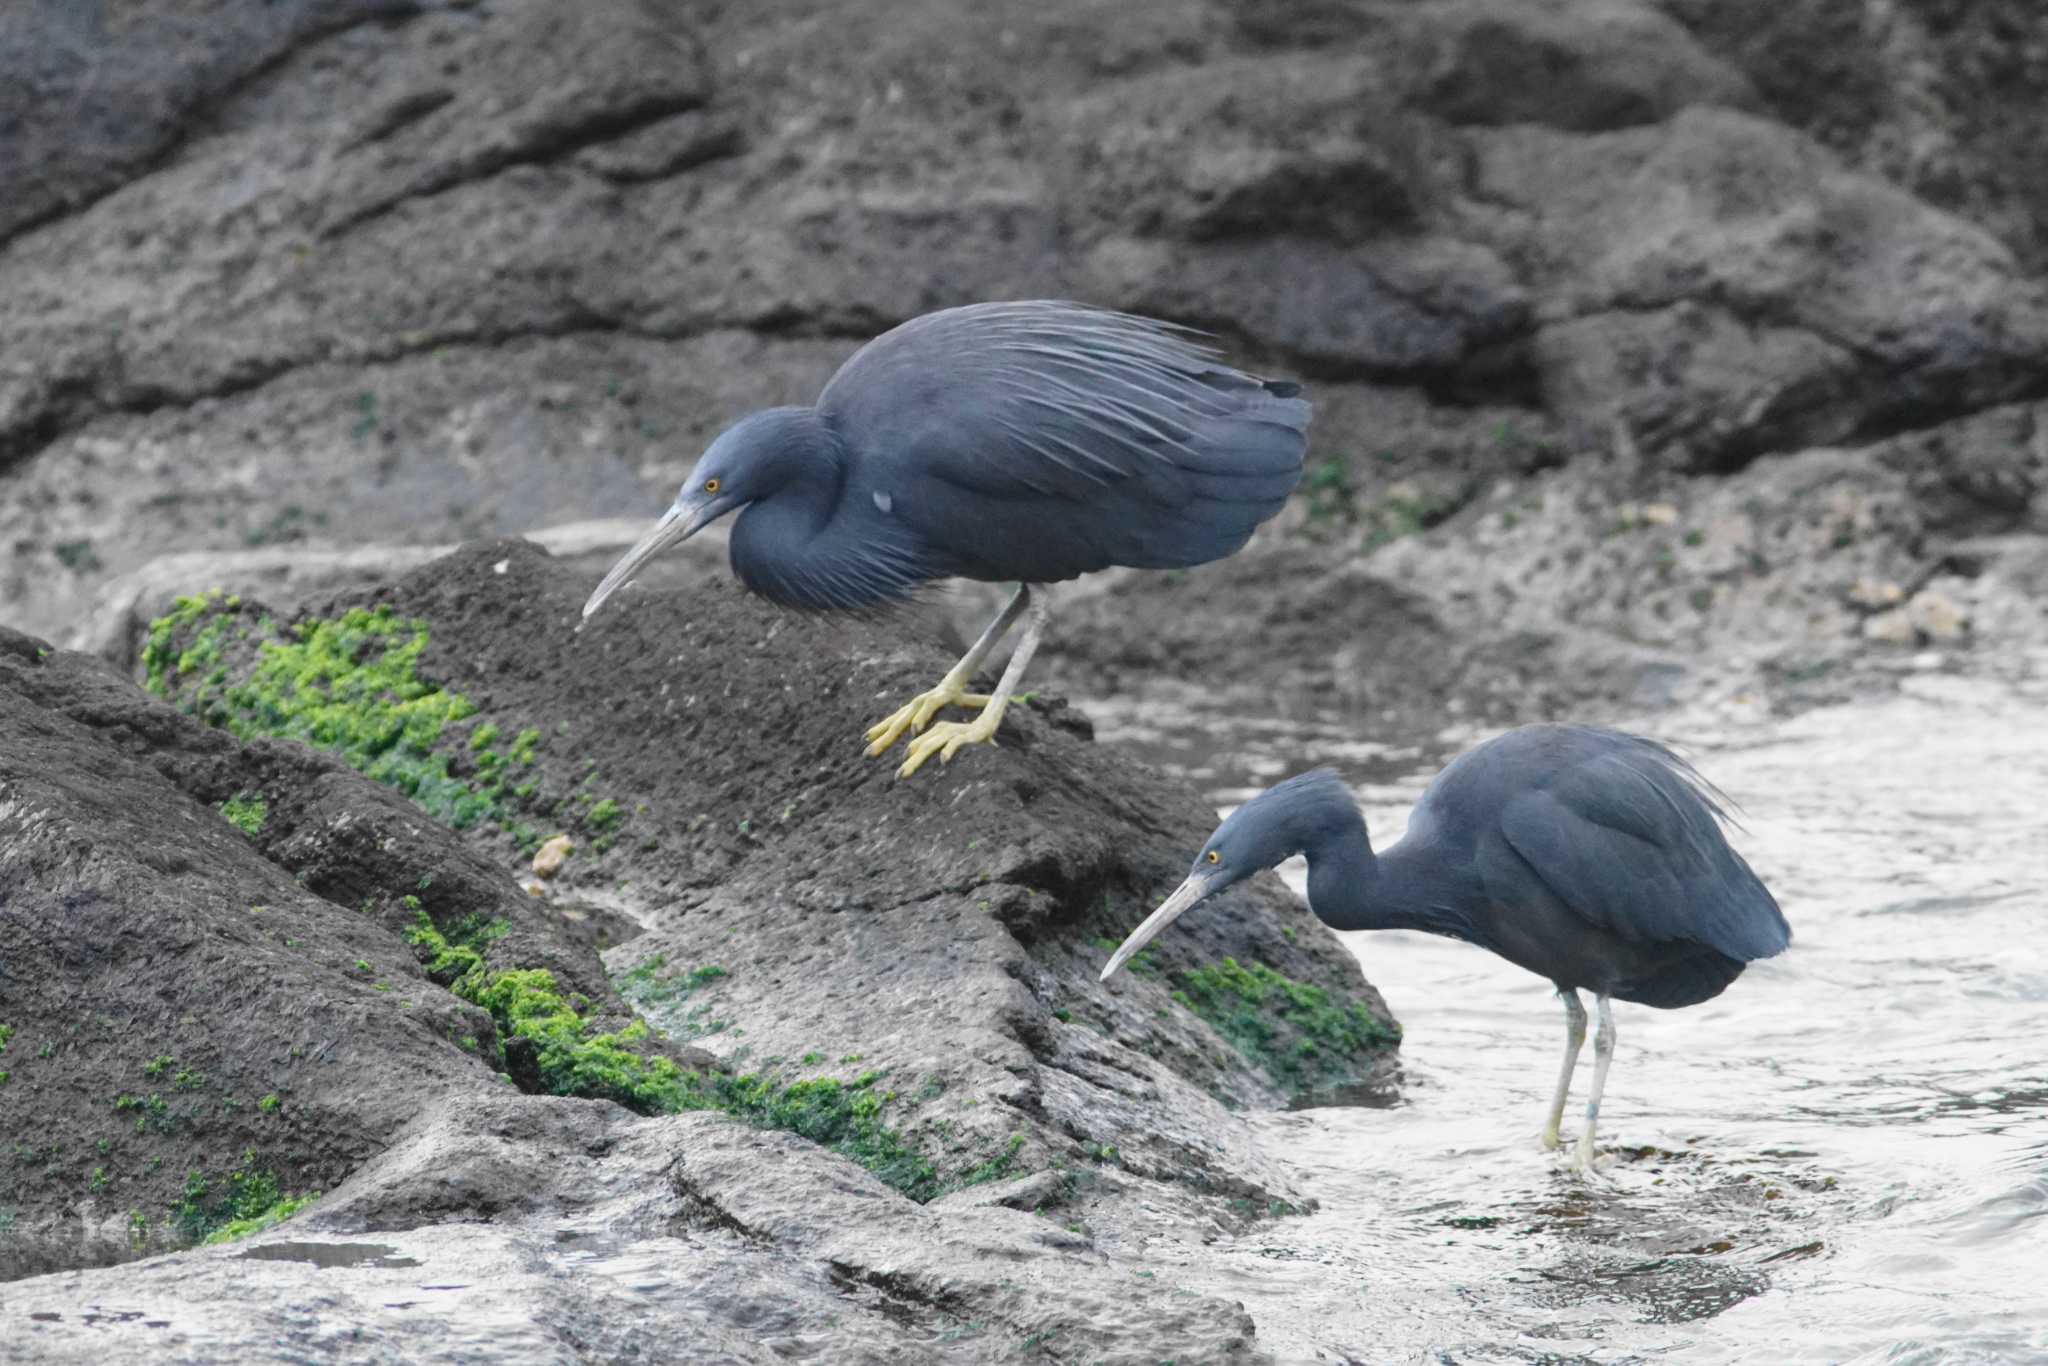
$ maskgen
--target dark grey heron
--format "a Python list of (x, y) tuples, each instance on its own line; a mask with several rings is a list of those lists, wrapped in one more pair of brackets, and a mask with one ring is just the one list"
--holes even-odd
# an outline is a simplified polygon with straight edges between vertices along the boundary
[[(867, 343), (831, 378), (814, 406), (772, 408), (744, 417), (712, 441), (662, 519), (608, 572), (582, 610), (586, 619), (656, 553), (730, 512), (739, 512), (730, 541), (731, 566), (746, 588), (784, 606), (822, 611), (871, 609), (905, 601), (930, 581), (951, 576), (1019, 584), (1012, 598), (952, 671), (865, 734), (876, 757), (908, 730), (914, 737), (898, 774), (907, 777), (936, 752), (943, 763), (963, 745), (991, 741), (1047, 624), (1046, 585), (1115, 565), (1165, 570), (1227, 557), (1282, 506), (1300, 477), (1312, 407), (1294, 384), (1257, 378), (1226, 365), (1188, 330), (1154, 320), (1050, 300), (956, 307), (916, 318)], [(1021, 617), (1026, 627), (993, 694), (967, 693), (970, 678)], [(980, 708), (974, 721), (928, 724), (947, 705)]]
[(1718, 996), (1752, 961), (1784, 951), (1792, 934), (1773, 897), (1723, 835), (1719, 795), (1686, 760), (1654, 741), (1609, 730), (1569, 725), (1534, 725), (1511, 731), (1461, 754), (1430, 783), (1411, 814), (1403, 839), (1375, 855), (1357, 805), (1336, 775), (1324, 769), (1286, 780), (1251, 800), (1222, 822), (1197, 856), (1188, 878), (1117, 949), (1100, 976), (1105, 980), (1185, 911), (1226, 887), (1299, 853), (1307, 856), (1309, 908), (1334, 930), (1413, 929), (1476, 944), (1554, 982), (1567, 1014), (1566, 1051), (1541, 1141), (1555, 1149), (1569, 1084), (1587, 1030), (1580, 989), (1595, 993), (1599, 1020), (1592, 1087), (1574, 1160), (1580, 1171), (1593, 1172), (1595, 1128), (1615, 1039), (1610, 998), (1672, 1010)]

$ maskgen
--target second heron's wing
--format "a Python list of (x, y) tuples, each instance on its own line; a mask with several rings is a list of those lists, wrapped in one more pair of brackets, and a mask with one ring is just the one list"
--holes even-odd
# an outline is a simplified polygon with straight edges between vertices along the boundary
[(1562, 902), (1600, 928), (1635, 942), (1694, 941), (1742, 962), (1769, 956), (1785, 949), (1791, 933), (1773, 897), (1726, 840), (1720, 828), (1721, 810), (1683, 759), (1654, 742), (1607, 731), (1612, 743), (1602, 752), (1569, 765), (1540, 786), (1509, 798), (1500, 809), (1500, 828), (1509, 843)]

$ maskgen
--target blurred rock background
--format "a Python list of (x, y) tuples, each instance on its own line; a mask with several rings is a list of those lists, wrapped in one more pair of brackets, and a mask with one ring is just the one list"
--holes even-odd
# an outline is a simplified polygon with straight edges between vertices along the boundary
[[(708, 437), (750, 407), (807, 399), (861, 340), (920, 311), (990, 297), (1063, 294), (1207, 327), (1242, 361), (1308, 379), (1319, 407), (1310, 467), (1294, 509), (1243, 558), (1180, 577), (1111, 576), (1077, 591), (1047, 666), (1054, 687), (1081, 692), (1160, 667), (1380, 706), (1458, 704), (1506, 719), (1585, 700), (1642, 706), (1707, 687), (1830, 687), (1854, 660), (2043, 635), (2048, 569), (2048, 226), (2048, 31), (2031, 0), (1423, 0), (961, 6), (941, 0), (807, 4), (370, 0), (27, 0), (0, 18), (0, 622), (120, 654), (122, 629), (194, 579), (269, 587), (305, 566), (385, 564), (382, 552), (619, 517), (631, 523), (554, 532), (599, 554), (662, 506)], [(1277, 576), (1315, 609), (1290, 648), (1216, 660), (1194, 639), (1123, 640), (1127, 614), (1265, 613)], [(209, 554), (135, 577), (159, 555)]]

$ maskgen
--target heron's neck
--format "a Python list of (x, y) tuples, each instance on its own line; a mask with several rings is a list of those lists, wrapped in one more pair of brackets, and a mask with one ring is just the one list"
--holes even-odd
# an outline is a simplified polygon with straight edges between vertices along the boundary
[(770, 491), (749, 504), (741, 519), (754, 521), (758, 533), (771, 525), (795, 547), (815, 536), (824, 527), (837, 504), (847, 476), (847, 460), (840, 440), (811, 407), (784, 407), (758, 414), (756, 481)]
[(1429, 861), (1412, 857), (1399, 843), (1383, 857), (1375, 853), (1361, 821), (1356, 831), (1330, 833), (1304, 851), (1308, 860), (1308, 901), (1313, 914), (1334, 929), (1346, 931), (1410, 929), (1469, 938), (1454, 898), (1449, 897), (1424, 873)]
[(774, 476), (772, 491), (747, 505), (735, 522), (730, 544), (731, 566), (748, 589), (784, 606), (820, 611), (863, 609), (899, 601), (933, 574), (883, 506), (848, 494), (850, 464), (844, 444), (812, 408), (772, 409), (776, 422), (764, 455)]

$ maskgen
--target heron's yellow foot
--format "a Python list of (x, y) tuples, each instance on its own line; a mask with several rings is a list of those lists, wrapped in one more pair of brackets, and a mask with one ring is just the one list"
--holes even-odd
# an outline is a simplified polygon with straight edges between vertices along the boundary
[(876, 758), (888, 750), (906, 730), (916, 734), (923, 731), (938, 711), (948, 706), (985, 707), (990, 700), (990, 696), (963, 692), (960, 682), (949, 677), (931, 690), (917, 696), (886, 719), (869, 728), (864, 737), (870, 742), (865, 754)]
[(1589, 1184), (1606, 1185), (1609, 1179), (1599, 1171), (1598, 1159), (1590, 1142), (1582, 1140), (1574, 1146), (1570, 1163), (1571, 1171)]
[(1555, 1124), (1547, 1124), (1542, 1132), (1540, 1139), (1541, 1146), (1545, 1149), (1553, 1151), (1562, 1146), (1558, 1128)]
[(985, 706), (981, 714), (972, 722), (939, 721), (909, 743), (907, 758), (898, 770), (898, 778), (908, 778), (936, 753), (942, 763), (948, 762), (961, 747), (968, 744), (993, 743), (1005, 706)]

